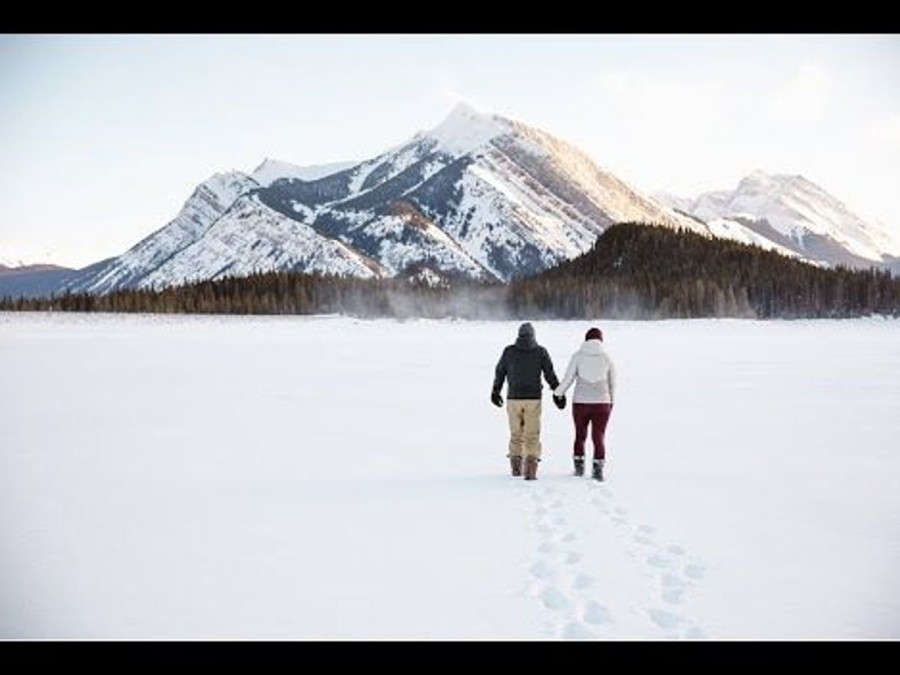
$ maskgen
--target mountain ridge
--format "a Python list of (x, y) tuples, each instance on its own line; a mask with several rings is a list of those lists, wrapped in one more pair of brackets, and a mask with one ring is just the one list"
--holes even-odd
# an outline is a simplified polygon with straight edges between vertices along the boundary
[(675, 227), (703, 230), (702, 224), (680, 215), (600, 167), (578, 149), (544, 131), (497, 115), (484, 114), (460, 104), (436, 127), (367, 160), (348, 166), (342, 163), (306, 169), (267, 159), (250, 174), (232, 172), (215, 175), (197, 187), (175, 219), (90, 275), (80, 275), (67, 286), (71, 291), (107, 292), (113, 289), (162, 287), (193, 280), (277, 269), (368, 276), (397, 276), (410, 267), (427, 268), (440, 277), (508, 280), (531, 274), (586, 250), (606, 227), (622, 219), (644, 219)]
[(819, 265), (889, 266), (900, 271), (900, 239), (879, 223), (866, 221), (804, 176), (753, 171), (732, 190), (709, 191), (694, 198), (648, 194), (601, 167), (579, 148), (534, 126), (459, 104), (436, 126), (365, 160), (303, 167), (267, 157), (251, 171), (218, 172), (197, 186), (173, 219), (121, 254), (65, 276), (56, 291), (103, 293), (125, 288), (159, 288), (201, 280), (279, 270), (371, 278), (403, 277), (423, 273), (437, 283), (456, 278), (507, 282), (534, 274), (588, 251), (600, 234), (617, 222), (644, 222), (752, 244)]

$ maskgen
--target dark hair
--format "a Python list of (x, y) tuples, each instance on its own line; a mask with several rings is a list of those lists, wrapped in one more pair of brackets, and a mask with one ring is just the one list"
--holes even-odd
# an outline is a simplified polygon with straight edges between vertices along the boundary
[(585, 336), (585, 340), (598, 339), (602, 341), (603, 339), (603, 335), (602, 331), (598, 328), (592, 326), (587, 332)]

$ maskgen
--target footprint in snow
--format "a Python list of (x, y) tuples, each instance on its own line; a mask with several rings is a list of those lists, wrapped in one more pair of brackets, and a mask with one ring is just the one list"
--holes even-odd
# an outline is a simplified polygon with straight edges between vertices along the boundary
[(602, 514), (607, 515), (610, 513), (610, 509), (603, 500), (595, 499), (591, 502), (599, 509)]
[(598, 625), (610, 622), (609, 612), (605, 606), (598, 602), (592, 600), (587, 603), (583, 616), (584, 621), (590, 624)]
[(529, 568), (530, 573), (536, 578), (544, 580), (550, 580), (555, 579), (558, 575), (558, 569), (545, 561), (538, 561)]
[(554, 529), (551, 525), (544, 523), (540, 523), (535, 527), (539, 533), (543, 535), (549, 535), (553, 533)]
[(605, 498), (612, 498), (613, 494), (610, 488), (597, 482), (592, 480), (590, 483), (590, 489)]
[(585, 625), (577, 621), (569, 621), (565, 626), (562, 632), (562, 637), (565, 639), (593, 639), (596, 637), (594, 633), (588, 629)]
[(685, 638), (690, 639), (697, 640), (702, 639), (706, 639), (705, 633), (699, 628), (695, 626), (690, 627), (685, 635)]
[(703, 565), (696, 563), (692, 563), (685, 566), (684, 570), (684, 574), (689, 578), (693, 580), (698, 580), (702, 579), (705, 574), (705, 568)]
[(568, 608), (570, 603), (569, 598), (554, 586), (548, 586), (540, 595), (540, 599), (546, 608), (555, 611), (560, 611)]
[(647, 612), (652, 622), (661, 629), (670, 630), (678, 627), (678, 626), (683, 620), (682, 618), (675, 614), (666, 610), (655, 608), (649, 608)]
[(665, 558), (660, 555), (656, 554), (651, 554), (646, 560), (647, 564), (655, 568), (667, 568), (670, 566), (670, 562)]
[(582, 572), (576, 575), (572, 583), (572, 587), (577, 590), (582, 590), (588, 588), (594, 584), (595, 580), (591, 575)]
[(550, 541), (545, 541), (538, 546), (538, 550), (542, 553), (547, 554), (553, 554), (556, 550), (556, 546)]
[(664, 588), (661, 594), (662, 601), (672, 604), (678, 604), (681, 602), (684, 592), (682, 588)]
[(683, 581), (679, 577), (674, 574), (670, 573), (666, 573), (661, 577), (661, 582), (664, 587), (671, 588), (680, 588), (684, 586)]

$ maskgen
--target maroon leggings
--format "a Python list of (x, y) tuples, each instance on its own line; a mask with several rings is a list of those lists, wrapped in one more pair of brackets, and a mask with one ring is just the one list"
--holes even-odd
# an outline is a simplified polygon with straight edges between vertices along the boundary
[(594, 459), (605, 459), (605, 451), (604, 436), (607, 424), (611, 413), (612, 405), (607, 403), (586, 404), (580, 403), (572, 403), (573, 418), (575, 425), (575, 437), (573, 453), (575, 457), (583, 457), (588, 425), (591, 425), (592, 440), (594, 448)]

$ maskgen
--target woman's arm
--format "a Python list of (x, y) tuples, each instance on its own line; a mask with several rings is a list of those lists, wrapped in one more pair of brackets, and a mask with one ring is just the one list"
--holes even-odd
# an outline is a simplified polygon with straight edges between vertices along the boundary
[(564, 376), (561, 382), (554, 392), (554, 396), (563, 396), (573, 382), (575, 378), (577, 370), (577, 357), (578, 353), (576, 352), (571, 358)]
[(610, 404), (613, 405), (614, 403), (616, 377), (615, 376), (615, 368), (612, 360), (609, 361), (608, 380), (608, 384), (610, 395)]

